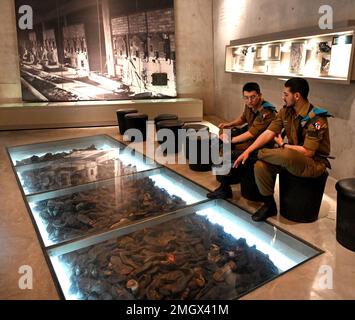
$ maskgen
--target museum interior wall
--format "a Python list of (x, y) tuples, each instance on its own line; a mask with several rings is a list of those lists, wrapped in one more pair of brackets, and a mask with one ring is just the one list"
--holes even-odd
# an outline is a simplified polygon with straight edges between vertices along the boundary
[[(277, 32), (317, 26), (320, 16), (318, 12), (321, 5), (325, 4), (324, 1), (316, 0), (312, 1), (304, 0), (298, 0), (290, 2), (275, 0), (257, 0), (258, 5), (252, 0), (237, 1), (231, 0), (213, 0), (214, 37), (214, 62), (215, 84), (215, 113), (225, 119), (231, 119), (237, 117), (242, 112), (242, 105), (241, 90), (244, 83), (250, 81), (257, 81), (261, 86), (265, 98), (281, 109), (283, 103), (281, 96), (284, 81), (274, 77), (229, 73), (225, 73), (225, 47), (230, 41)], [(355, 169), (353, 165), (355, 150), (355, 83), (348, 85), (328, 83), (317, 80), (310, 80), (310, 99), (313, 104), (327, 109), (335, 116), (330, 120), (330, 129), (332, 150), (331, 154), (337, 158), (332, 163), (331, 176), (338, 179), (355, 176)], [(350, 20), (355, 20), (355, 0), (330, 0), (325, 3), (333, 7), (334, 22)]]
[(0, 48), (0, 102), (14, 102), (21, 101), (21, 88), (19, 68), (17, 49), (16, 22), (14, 4), (14, 0), (4, 0), (0, 2), (0, 17), (1, 21), (0, 36), (2, 44)]
[(204, 105), (204, 114), (214, 114), (214, 84), (213, 63), (213, 43), (212, 32), (213, 28), (212, 23), (212, 0), (175, 0), (175, 21), (176, 25), (175, 30), (176, 34), (177, 56), (177, 86), (178, 96), (183, 97), (189, 97), (203, 99)]

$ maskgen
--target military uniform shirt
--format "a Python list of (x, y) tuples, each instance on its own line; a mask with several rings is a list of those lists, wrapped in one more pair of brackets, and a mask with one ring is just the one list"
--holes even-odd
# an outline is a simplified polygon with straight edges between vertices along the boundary
[(289, 107), (283, 107), (279, 112), (276, 118), (272, 122), (268, 128), (276, 134), (279, 135), (284, 127), (285, 129), (289, 145), (298, 145), (315, 152), (316, 159), (318, 155), (328, 156), (330, 153), (330, 143), (327, 117), (317, 116), (312, 119), (303, 127), (301, 125), (301, 120), (307, 116), (307, 115), (313, 108), (312, 104), (306, 103), (300, 110), (299, 114), (296, 114), (293, 108)]
[(255, 139), (262, 133), (267, 129), (270, 124), (276, 117), (276, 110), (269, 102), (263, 101), (260, 108), (256, 111), (246, 106), (242, 115), (241, 118), (244, 122), (248, 124), (248, 131), (253, 135)]

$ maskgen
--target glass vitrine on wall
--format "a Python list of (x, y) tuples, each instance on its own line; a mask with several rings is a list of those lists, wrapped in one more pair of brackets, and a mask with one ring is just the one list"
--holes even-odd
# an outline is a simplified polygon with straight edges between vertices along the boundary
[(225, 71), (230, 72), (285, 77), (292, 77), (299, 76), (326, 81), (331, 81), (335, 83), (349, 83), (354, 80), (353, 61), (355, 43), (354, 32), (354, 25), (350, 23), (345, 23), (346, 26), (335, 28), (332, 30), (322, 30), (318, 27), (299, 30), (294, 30), (233, 41), (226, 48), (226, 58)]
[[(67, 299), (145, 299), (153, 300), (176, 299), (236, 299), (297, 266), (318, 255), (320, 251), (267, 223), (254, 223), (249, 213), (226, 201), (209, 200), (206, 196), (208, 190), (145, 157), (113, 139), (103, 135), (8, 148), (13, 167), (44, 252), (61, 297)], [(96, 164), (98, 173), (92, 181), (84, 175), (75, 181), (69, 173), (67, 179), (61, 176), (66, 172), (80, 172), (79, 164), (83, 165)], [(47, 188), (42, 188), (50, 171), (56, 183)], [(28, 185), (26, 175), (31, 176), (34, 182)], [(128, 171), (116, 169), (120, 166)]]

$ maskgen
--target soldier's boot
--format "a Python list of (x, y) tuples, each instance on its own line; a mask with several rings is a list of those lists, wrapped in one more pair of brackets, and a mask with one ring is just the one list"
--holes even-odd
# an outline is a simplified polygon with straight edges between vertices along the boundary
[(210, 199), (224, 199), (231, 198), (233, 197), (233, 193), (230, 185), (225, 184), (221, 184), (217, 189), (212, 192), (207, 193), (207, 197)]
[(259, 210), (252, 215), (252, 219), (255, 221), (264, 221), (268, 218), (277, 215), (277, 208), (274, 196), (264, 196), (263, 198), (264, 204)]

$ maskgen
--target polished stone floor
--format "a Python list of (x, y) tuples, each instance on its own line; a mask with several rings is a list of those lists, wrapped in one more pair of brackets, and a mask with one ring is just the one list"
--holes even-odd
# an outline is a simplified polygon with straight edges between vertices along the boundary
[[(100, 128), (85, 128), (15, 131), (0, 132), (0, 242), (1, 246), (0, 255), (0, 299), (59, 299), (57, 292), (19, 188), (8, 156), (5, 147), (100, 134), (107, 134), (117, 139), (121, 139), (116, 127), (104, 127)], [(245, 299), (355, 299), (355, 253), (343, 247), (336, 241), (335, 234), (336, 212), (336, 201), (335, 180), (329, 177), (321, 208), (320, 217), (316, 222), (309, 224), (300, 224), (291, 222), (280, 216), (268, 219), (271, 223), (323, 250), (325, 253), (303, 264), (243, 297)], [(165, 164), (172, 169), (211, 190), (218, 185), (211, 172), (200, 173), (191, 171), (187, 165), (173, 165)], [(19, 268), (25, 265), (31, 266), (33, 271), (33, 288), (24, 290), (19, 289), (20, 276)], [(241, 207), (252, 213), (259, 207), (261, 203), (254, 203), (241, 198), (239, 186), (233, 188), (233, 201)], [(217, 130), (211, 123), (218, 123), (218, 118), (207, 118), (212, 131)], [(155, 159), (160, 161), (164, 164), (163, 159)], [(276, 187), (276, 198), (279, 192)]]

